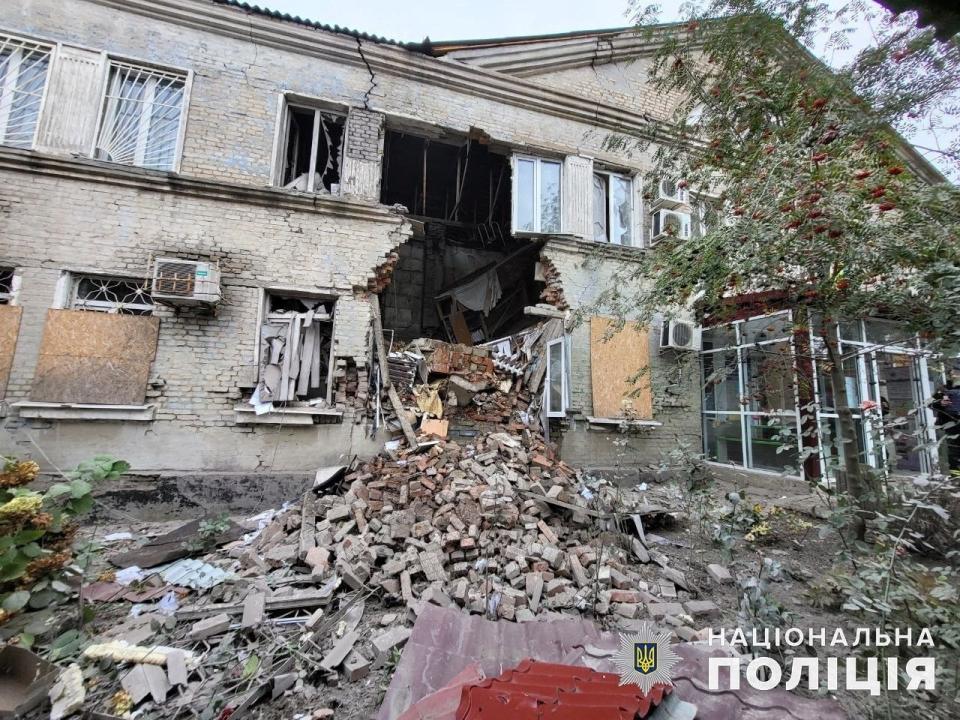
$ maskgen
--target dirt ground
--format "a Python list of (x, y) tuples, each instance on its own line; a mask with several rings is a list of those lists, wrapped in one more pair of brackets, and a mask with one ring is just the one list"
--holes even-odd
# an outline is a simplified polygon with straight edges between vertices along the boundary
[[(694, 599), (713, 600), (721, 610), (720, 618), (696, 624), (695, 628), (735, 629), (740, 594), (735, 584), (717, 585), (705, 571), (709, 563), (725, 564), (736, 579), (759, 573), (765, 556), (782, 564), (782, 580), (770, 583), (770, 594), (787, 614), (786, 627), (825, 629), (828, 639), (836, 628), (844, 628), (850, 638), (858, 624), (849, 614), (816, 607), (811, 596), (812, 586), (838, 563), (837, 536), (819, 537), (822, 521), (810, 515), (778, 510), (770, 517), (771, 532), (752, 540), (736, 538), (730, 558), (726, 558), (712, 536), (712, 522), (725, 504), (730, 487), (719, 484), (695, 499), (672, 483), (650, 485), (648, 501), (669, 509), (673, 518), (646, 528), (648, 545), (667, 556), (672, 566), (684, 572)], [(296, 690), (255, 706), (247, 717), (274, 718), (311, 718), (317, 709), (334, 709), (337, 720), (363, 720), (374, 717), (389, 684), (395, 659), (356, 682), (325, 683), (321, 673), (301, 672)], [(878, 704), (888, 700), (872, 698), (866, 693), (841, 690), (833, 694), (852, 718), (906, 717), (898, 707), (886, 708)], [(394, 623), (408, 617), (408, 628), (414, 618), (411, 610), (403, 606), (386, 607), (376, 595), (366, 598), (359, 628), (365, 636), (390, 624), (390, 616), (396, 616)], [(96, 604), (96, 612), (84, 630), (94, 637), (129, 619), (132, 603), (122, 601)], [(82, 534), (100, 539), (108, 532), (131, 530), (137, 538), (162, 534), (179, 523), (130, 524), (125, 526), (86, 528)], [(105, 544), (104, 551), (95, 555), (85, 574), (89, 581), (111, 570), (105, 558), (128, 544), (123, 542)], [(747, 490), (743, 502), (752, 506), (758, 502), (765, 514), (777, 505), (777, 498), (761, 491), (752, 496)], [(240, 588), (233, 592), (227, 583), (217, 589), (218, 601), (229, 602), (243, 596)], [(600, 626), (611, 631), (619, 630), (617, 615), (606, 615), (592, 618)], [(653, 585), (660, 575), (655, 563), (635, 567)], [(204, 713), (202, 708), (190, 706), (177, 717), (216, 717)], [(152, 642), (168, 642), (179, 633), (160, 631)], [(818, 648), (814, 652), (846, 655), (846, 648)], [(249, 648), (256, 652), (256, 638), (251, 638)], [(797, 649), (798, 656), (811, 654), (802, 647)], [(236, 679), (227, 673), (223, 681)], [(47, 715), (34, 713), (36, 719)]]

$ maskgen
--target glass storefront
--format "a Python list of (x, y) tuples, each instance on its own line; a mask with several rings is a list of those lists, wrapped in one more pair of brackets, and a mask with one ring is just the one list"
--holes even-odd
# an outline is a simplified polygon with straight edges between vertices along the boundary
[[(701, 362), (703, 386), (703, 428), (704, 450), (709, 459), (755, 469), (800, 475), (802, 458), (812, 455), (822, 477), (843, 466), (842, 445), (847, 439), (842, 437), (835, 401), (835, 390), (825, 366), (826, 354), (821, 340), (805, 329), (799, 336), (794, 331), (789, 311), (704, 329)], [(842, 323), (835, 329), (842, 359), (843, 393), (852, 412), (857, 444), (863, 454), (861, 461), (878, 468), (888, 462), (895, 472), (910, 473), (931, 472), (935, 460), (924, 447), (935, 438), (932, 415), (926, 405), (933, 391), (928, 358), (914, 338), (905, 338), (896, 325), (879, 320)]]

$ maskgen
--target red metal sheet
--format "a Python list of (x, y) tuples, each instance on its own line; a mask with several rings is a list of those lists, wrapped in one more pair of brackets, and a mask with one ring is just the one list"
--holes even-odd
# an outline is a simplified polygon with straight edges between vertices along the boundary
[(655, 685), (649, 694), (643, 692), (638, 686), (629, 684), (621, 685), (617, 674), (598, 672), (586, 667), (539, 662), (526, 658), (515, 668), (471, 686), (464, 686), (461, 702), (456, 714), (456, 720), (538, 720), (549, 718), (556, 720), (577, 719), (586, 720), (633, 720), (647, 716), (650, 711), (672, 688), (666, 685)]

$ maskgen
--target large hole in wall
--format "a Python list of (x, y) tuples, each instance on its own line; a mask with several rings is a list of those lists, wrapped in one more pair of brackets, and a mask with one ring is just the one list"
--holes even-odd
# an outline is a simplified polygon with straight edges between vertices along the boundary
[(524, 307), (538, 302), (539, 289), (534, 279), (538, 245), (532, 242), (511, 237), (510, 231), (511, 181), (509, 155), (490, 147), (480, 133), (459, 137), (438, 133), (429, 137), (398, 130), (386, 131), (381, 202), (404, 205), (414, 226), (414, 236), (398, 248), (399, 258), (390, 283), (380, 296), (384, 327), (400, 342), (424, 336), (471, 345), (502, 337), (532, 324), (532, 319), (523, 314)]

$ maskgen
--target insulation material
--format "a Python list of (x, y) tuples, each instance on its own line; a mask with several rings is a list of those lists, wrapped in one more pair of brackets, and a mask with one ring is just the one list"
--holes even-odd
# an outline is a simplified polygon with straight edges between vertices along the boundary
[(22, 313), (22, 306), (0, 305), (0, 400), (4, 399), (13, 361)]
[(68, 403), (122, 405), (140, 405), (144, 403), (151, 365), (156, 353), (160, 318), (85, 311), (50, 309), (47, 314), (31, 395), (31, 401)]
[(595, 316), (590, 319), (590, 348), (593, 403), (593, 416), (606, 418), (629, 417), (633, 419), (653, 419), (652, 396), (649, 372), (642, 373), (634, 384), (631, 380), (642, 370), (649, 367), (649, 332), (645, 329), (639, 330), (629, 323), (619, 330), (615, 330), (615, 321), (610, 318)]
[(292, 300), (311, 308), (303, 312), (289, 310), (271, 311), (261, 328), (260, 380), (256, 393), (258, 402), (264, 404), (277, 402), (310, 401), (326, 402), (331, 347), (332, 315), (321, 300)]

